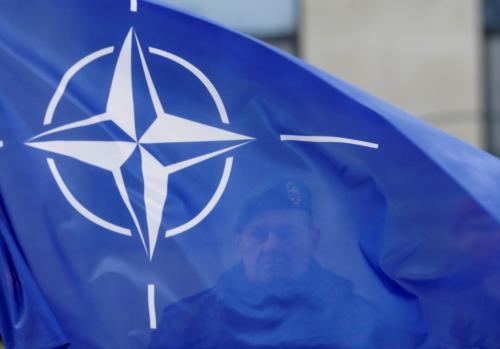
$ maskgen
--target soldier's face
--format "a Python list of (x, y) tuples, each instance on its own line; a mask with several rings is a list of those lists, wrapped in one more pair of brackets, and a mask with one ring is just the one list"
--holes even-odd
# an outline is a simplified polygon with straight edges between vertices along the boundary
[(242, 231), (238, 239), (238, 252), (248, 278), (252, 281), (260, 283), (279, 281), (289, 281), (297, 279), (305, 273), (308, 269), (311, 255), (317, 239), (317, 232), (311, 227), (307, 213), (301, 210), (289, 209), (279, 210), (269, 210), (259, 213)]

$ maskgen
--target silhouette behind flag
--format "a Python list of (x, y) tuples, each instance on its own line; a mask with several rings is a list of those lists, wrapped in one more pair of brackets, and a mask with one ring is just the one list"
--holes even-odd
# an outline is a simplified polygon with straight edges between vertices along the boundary
[(255, 40), (188, 14), (142, 1), (57, 1), (50, 2), (4, 1), (0, 6), (0, 335), (7, 348), (207, 348), (497, 348), (500, 341), (500, 266), (496, 257), (500, 249), (500, 161), (429, 126), (338, 79)]

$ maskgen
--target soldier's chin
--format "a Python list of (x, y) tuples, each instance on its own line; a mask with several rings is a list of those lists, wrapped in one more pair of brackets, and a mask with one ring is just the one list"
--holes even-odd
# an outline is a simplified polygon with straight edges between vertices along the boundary
[(288, 282), (293, 280), (293, 276), (290, 271), (290, 267), (282, 263), (266, 263), (259, 267), (257, 281), (261, 283), (269, 284), (280, 283)]

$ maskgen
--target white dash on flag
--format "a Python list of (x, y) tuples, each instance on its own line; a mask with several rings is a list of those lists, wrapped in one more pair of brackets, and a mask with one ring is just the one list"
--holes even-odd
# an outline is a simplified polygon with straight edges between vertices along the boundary
[(292, 141), (305, 142), (328, 143), (342, 143), (355, 145), (365, 147), (377, 149), (379, 148), (379, 144), (375, 143), (359, 140), (348, 138), (328, 136), (314, 136), (292, 135), (280, 135), (280, 141)]
[(135, 12), (137, 12), (137, 0), (131, 0), (130, 3), (130, 11)]
[(156, 329), (157, 327), (156, 311), (155, 304), (155, 285), (153, 284), (148, 284), (148, 308), (149, 312), (150, 328), (152, 329)]

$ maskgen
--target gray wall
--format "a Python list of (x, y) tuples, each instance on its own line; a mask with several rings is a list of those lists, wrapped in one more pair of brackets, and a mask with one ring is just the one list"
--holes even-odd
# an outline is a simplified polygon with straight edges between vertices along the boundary
[(299, 33), (299, 45), (302, 57), (313, 64), (419, 117), (472, 144), (483, 146), (485, 141), (482, 129), (482, 101), (481, 44), (482, 40), (481, 1), (475, 0), (301, 0), (301, 19)]

